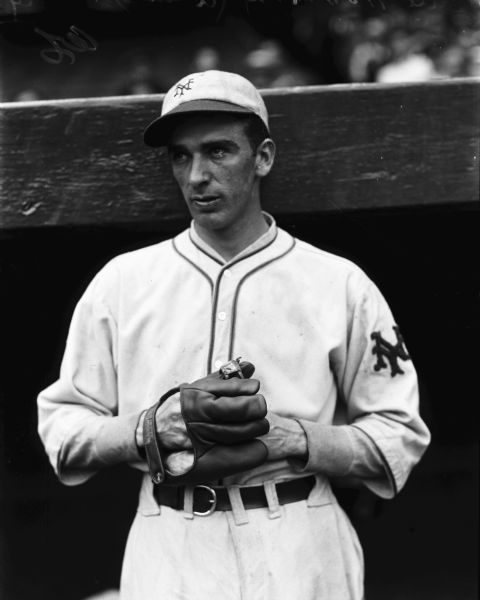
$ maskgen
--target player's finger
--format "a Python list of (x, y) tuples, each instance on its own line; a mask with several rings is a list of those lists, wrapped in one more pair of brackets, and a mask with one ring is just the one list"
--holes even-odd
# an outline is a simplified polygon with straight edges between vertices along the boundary
[(252, 395), (257, 393), (260, 387), (260, 382), (255, 379), (246, 379), (232, 378), (227, 380), (223, 380), (219, 378), (215, 379), (210, 379), (204, 378), (203, 380), (199, 380), (191, 384), (181, 385), (182, 394), (186, 389), (203, 390), (217, 396), (231, 396)]
[(190, 428), (194, 433), (197, 438), (205, 443), (213, 442), (228, 445), (232, 445), (247, 441), (267, 434), (269, 430), (269, 422), (265, 419), (258, 420), (242, 423), (229, 424), (207, 423), (199, 423), (191, 424)]

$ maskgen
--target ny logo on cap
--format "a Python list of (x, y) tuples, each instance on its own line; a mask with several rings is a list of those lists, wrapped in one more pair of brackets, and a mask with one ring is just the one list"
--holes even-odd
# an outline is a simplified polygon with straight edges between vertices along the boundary
[(178, 95), (183, 96), (185, 90), (190, 90), (193, 82), (193, 78), (191, 78), (184, 84), (177, 84), (175, 91), (174, 98)]
[(371, 339), (375, 341), (375, 345), (372, 350), (372, 354), (376, 355), (377, 360), (373, 370), (378, 371), (388, 366), (383, 357), (386, 357), (390, 365), (391, 371), (391, 376), (393, 377), (397, 374), (403, 374), (404, 372), (397, 363), (399, 358), (405, 361), (411, 359), (404, 346), (404, 341), (397, 326), (393, 327), (398, 342), (394, 345), (384, 339), (379, 331), (371, 333)]

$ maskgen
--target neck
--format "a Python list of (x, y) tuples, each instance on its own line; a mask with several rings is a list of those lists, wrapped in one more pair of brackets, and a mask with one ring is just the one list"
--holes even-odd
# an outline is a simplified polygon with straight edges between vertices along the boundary
[(229, 261), (256, 240), (268, 230), (268, 225), (260, 209), (255, 219), (249, 219), (248, 222), (239, 221), (224, 230), (216, 229), (215, 230), (207, 229), (196, 223), (195, 228), (198, 234), (203, 240), (220, 254), (224, 260)]

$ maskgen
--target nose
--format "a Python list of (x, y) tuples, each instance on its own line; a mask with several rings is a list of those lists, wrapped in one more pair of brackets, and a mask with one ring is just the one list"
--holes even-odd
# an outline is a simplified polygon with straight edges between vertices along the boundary
[(192, 159), (190, 168), (189, 177), (189, 184), (193, 187), (197, 187), (202, 184), (208, 181), (210, 176), (206, 162), (202, 156), (194, 155)]

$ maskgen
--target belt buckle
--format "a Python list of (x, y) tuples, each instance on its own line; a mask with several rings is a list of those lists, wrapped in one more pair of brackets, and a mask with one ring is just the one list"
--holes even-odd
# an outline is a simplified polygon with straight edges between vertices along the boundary
[(193, 487), (193, 495), (197, 488), (202, 488), (206, 490), (211, 494), (211, 498), (208, 501), (211, 505), (207, 511), (203, 512), (197, 511), (193, 511), (193, 514), (197, 516), (202, 516), (202, 517), (211, 515), (215, 511), (217, 504), (217, 497), (216, 493), (214, 489), (206, 485), (197, 485)]

